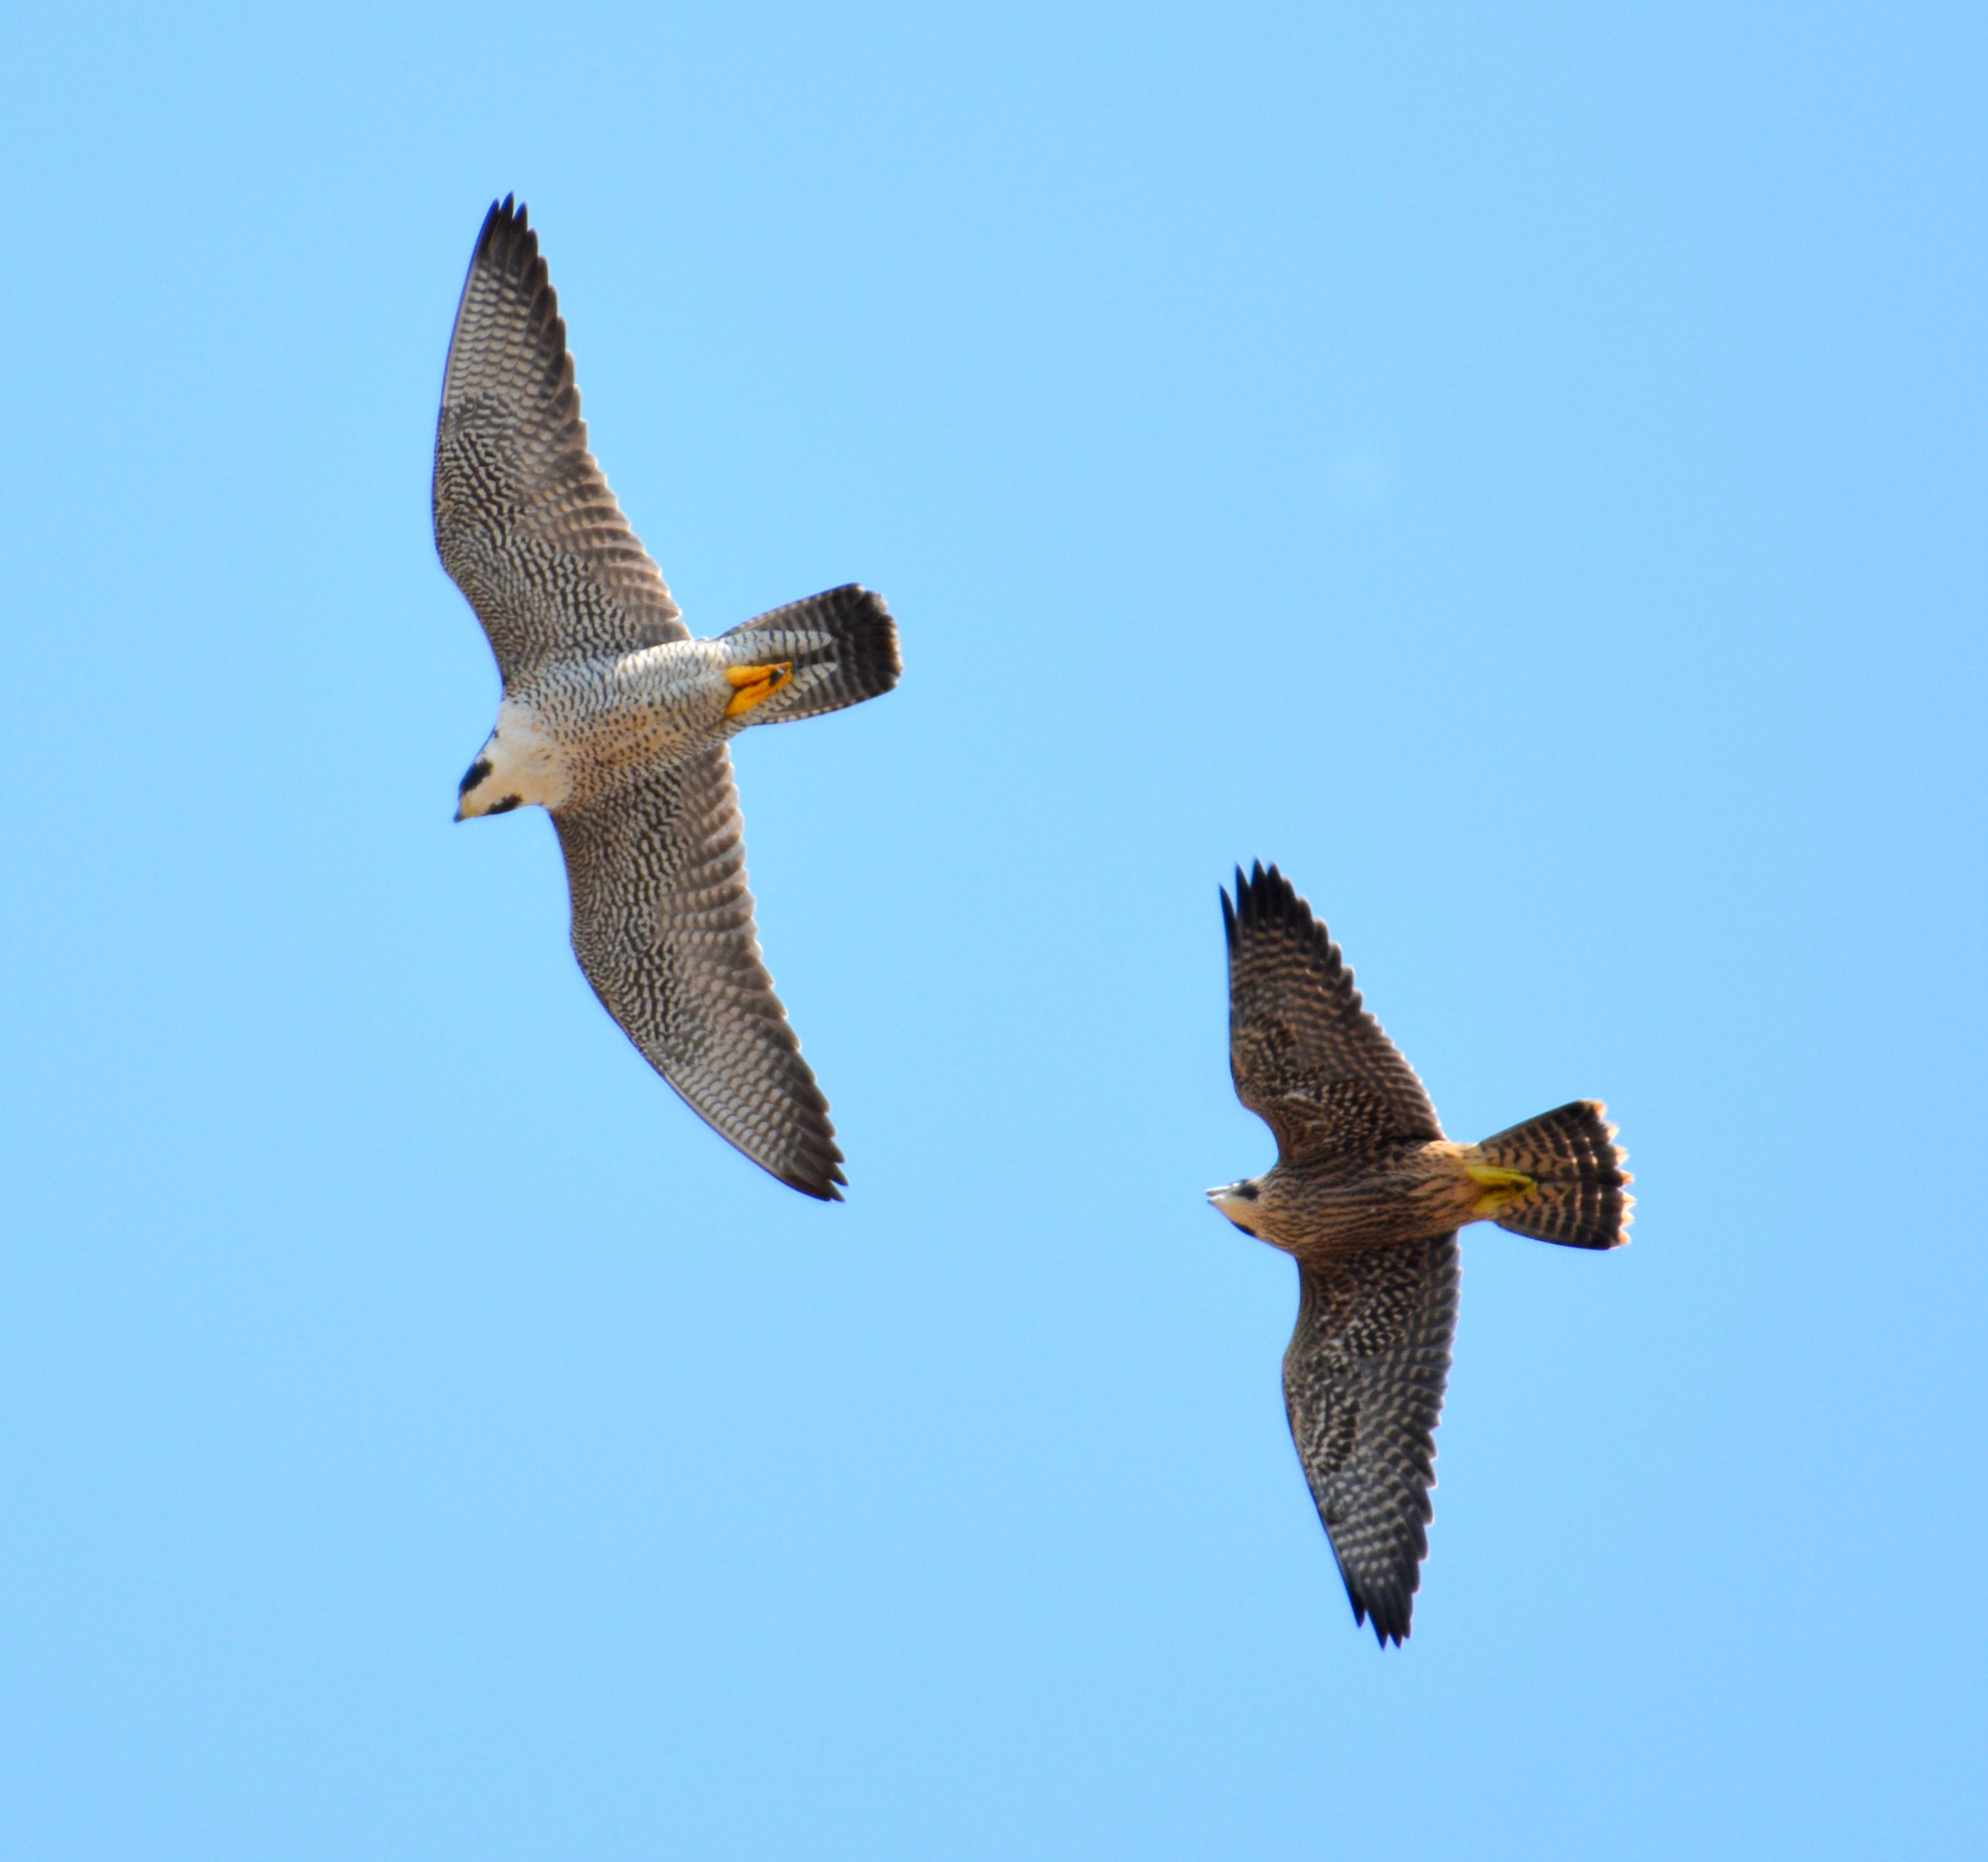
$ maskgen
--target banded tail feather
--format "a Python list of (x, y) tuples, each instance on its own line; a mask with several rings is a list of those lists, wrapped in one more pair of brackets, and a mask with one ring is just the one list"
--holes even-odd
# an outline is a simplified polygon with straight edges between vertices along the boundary
[(1533, 1185), (1504, 1204), (1493, 1218), (1499, 1227), (1524, 1236), (1566, 1246), (1606, 1250), (1626, 1244), (1633, 1198), (1625, 1192), (1633, 1177), (1622, 1167), (1627, 1155), (1612, 1143), (1617, 1128), (1605, 1120), (1605, 1107), (1599, 1102), (1578, 1100), (1488, 1138), (1477, 1149), (1495, 1169), (1519, 1172)]
[(770, 723), (811, 717), (844, 708), (894, 689), (902, 669), (895, 625), (882, 596), (857, 584), (847, 584), (767, 612), (729, 630), (723, 639), (753, 634), (767, 635), (766, 658), (792, 663), (791, 685), (755, 709), (753, 723)]

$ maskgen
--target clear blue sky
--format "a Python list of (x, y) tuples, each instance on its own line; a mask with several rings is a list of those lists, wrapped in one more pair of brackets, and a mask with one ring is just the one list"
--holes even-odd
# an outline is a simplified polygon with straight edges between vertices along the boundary
[[(32, 1859), (1962, 1857), (1984, 1834), (1984, 20), (1963, 5), (355, 7), (139, 11), (84, 3), (15, 14), (0, 80), (11, 431), (0, 514), (8, 646), (0, 1281), (0, 1842)], [(444, 342), (480, 216), (515, 188), (541, 226), (609, 478), (701, 632), (848, 579), (885, 590), (903, 630), (902, 690), (840, 717), (745, 738), (737, 756), (763, 941), (850, 1154), (846, 1208), (782, 1190), (687, 1115), (596, 1007), (567, 952), (562, 875), (543, 814), (452, 826), (455, 782), (490, 725), (497, 682), (480, 632), (432, 553), (427, 484)], [(1279, 860), (1329, 921), (1455, 1134), (1472, 1138), (1580, 1094), (1608, 1099), (1639, 1175), (1635, 1246), (1594, 1258), (1474, 1229), (1415, 1639), (1384, 1655), (1354, 1626), (1287, 1442), (1277, 1383), (1294, 1275), (1202, 1205), (1271, 1154), (1228, 1088), (1218, 881), (1251, 858)]]

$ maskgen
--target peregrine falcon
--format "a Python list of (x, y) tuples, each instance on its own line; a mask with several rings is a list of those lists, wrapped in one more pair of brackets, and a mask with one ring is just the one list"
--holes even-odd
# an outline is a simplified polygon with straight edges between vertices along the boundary
[(1575, 1248), (1611, 1250), (1628, 1240), (1630, 1180), (1600, 1103), (1578, 1100), (1469, 1146), (1446, 1140), (1420, 1080), (1368, 1012), (1337, 947), (1277, 869), (1258, 866), (1222, 899), (1229, 955), (1231, 1072), (1238, 1099), (1271, 1127), (1279, 1158), (1268, 1173), (1207, 1192), (1209, 1201), (1241, 1230), (1297, 1257), (1300, 1311), (1282, 1366), (1286, 1406), (1293, 1441), (1359, 1623), (1371, 1621), (1382, 1646), (1406, 1638), (1432, 1516), (1433, 1440), (1449, 1370), (1460, 1280), (1457, 1229), (1483, 1219), (1520, 1234)]
[(453, 329), (438, 420), (433, 481), (433, 523), (440, 559), (478, 616), (495, 656), (504, 687), (494, 728), (460, 785), (457, 820), (539, 804), (552, 814), (570, 880), (572, 943), (579, 965), (611, 1017), (692, 1110), (753, 1161), (804, 1194), (838, 1201), (845, 1177), (826, 1104), (776, 997), (757, 942), (727, 741), (748, 725), (813, 717), (890, 691), (901, 671), (895, 627), (881, 598), (852, 584), (773, 610), (712, 640), (693, 639), (658, 569), (637, 540), (589, 450), (563, 322), (525, 210), (508, 198), (490, 208), (477, 242)]

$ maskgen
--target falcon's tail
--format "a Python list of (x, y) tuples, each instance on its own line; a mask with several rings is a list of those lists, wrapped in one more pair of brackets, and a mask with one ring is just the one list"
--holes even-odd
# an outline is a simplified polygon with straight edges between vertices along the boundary
[(882, 596), (851, 584), (773, 610), (729, 630), (724, 640), (751, 635), (755, 657), (792, 665), (792, 679), (749, 713), (753, 724), (809, 717), (848, 707), (892, 690), (899, 679), (901, 665), (896, 628)]
[(1488, 1192), (1479, 1209), (1502, 1227), (1533, 1239), (1574, 1247), (1608, 1250), (1626, 1244), (1633, 1199), (1623, 1188), (1633, 1179), (1622, 1166), (1627, 1155), (1612, 1143), (1617, 1128), (1605, 1120), (1605, 1107), (1597, 1102), (1579, 1100), (1488, 1138), (1478, 1147), (1488, 1168), (1471, 1171)]

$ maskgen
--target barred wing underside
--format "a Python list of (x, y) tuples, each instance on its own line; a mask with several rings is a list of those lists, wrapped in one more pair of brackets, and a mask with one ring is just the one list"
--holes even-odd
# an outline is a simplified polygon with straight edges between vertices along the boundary
[(619, 652), (690, 637), (660, 572), (634, 534), (591, 454), (556, 294), (524, 211), (508, 199), (491, 208), (477, 240), (452, 333), (438, 428), (433, 485), (434, 530), (441, 560), (481, 619), (506, 684), (550, 657)]
[(761, 957), (745, 873), (742, 834), (728, 752), (722, 743), (677, 763), (638, 773), (594, 801), (554, 813), (569, 875), (575, 955), (605, 1006), (645, 1056), (703, 1119), (737, 1148), (790, 1186), (822, 1199), (837, 1199), (844, 1177), (825, 1100), (806, 1063)]
[(1370, 1619), (1382, 1644), (1407, 1637), (1432, 1507), (1434, 1437), (1446, 1386), (1461, 1274), (1455, 1231), (1429, 1242), (1354, 1251), (1318, 1265), (1300, 1264), (1300, 1312), (1282, 1367), (1287, 1409), (1301, 1466), (1334, 1550), (1358, 1622)]
[(1248, 877), (1237, 869), (1236, 903), (1222, 897), (1230, 958), (1231, 1071), (1238, 1099), (1270, 1126), (1285, 1160), (1303, 1162), (1337, 1152), (1371, 1151), (1393, 1140), (1441, 1139), (1443, 1133), (1422, 1083), (1363, 1004), (1341, 952), (1276, 867), (1258, 864)]

